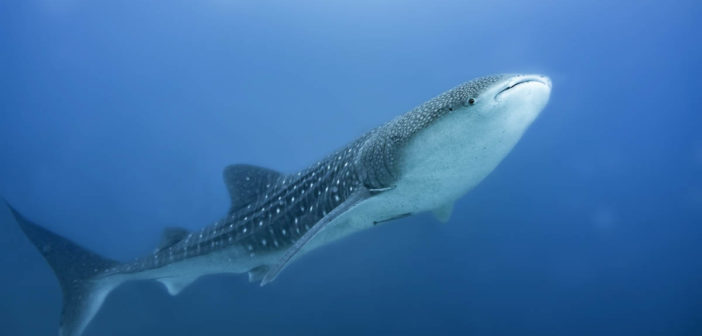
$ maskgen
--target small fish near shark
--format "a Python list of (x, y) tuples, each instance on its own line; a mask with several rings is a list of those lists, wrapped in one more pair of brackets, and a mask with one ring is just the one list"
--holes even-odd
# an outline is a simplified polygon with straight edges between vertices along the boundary
[(80, 336), (110, 292), (125, 281), (154, 280), (161, 282), (171, 295), (176, 295), (202, 275), (218, 273), (248, 273), (250, 280), (264, 285), (274, 280), (285, 267), (305, 253), (351, 234), (391, 220), (431, 210), (440, 221), (448, 221), (454, 202), (486, 177), (512, 149), (549, 100), (551, 83), (547, 77), (539, 75), (494, 75), (475, 79), (455, 87), (385, 124), (368, 132), (349, 144), (297, 173), (285, 174), (270, 169), (244, 164), (231, 165), (224, 169), (223, 176), (231, 198), (231, 207), (224, 218), (196, 232), (178, 228), (167, 228), (156, 251), (126, 264), (102, 257), (32, 222), (8, 204), (18, 224), (55, 272), (63, 292), (63, 307), (60, 319), (59, 336)]

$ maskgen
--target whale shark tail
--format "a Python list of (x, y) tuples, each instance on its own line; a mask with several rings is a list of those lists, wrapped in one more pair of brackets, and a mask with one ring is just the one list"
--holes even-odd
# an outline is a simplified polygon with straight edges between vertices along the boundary
[(104, 275), (119, 263), (100, 256), (58, 235), (31, 222), (6, 202), (23, 232), (36, 247), (53, 270), (61, 286), (63, 297), (63, 304), (60, 322), (59, 336), (77, 336), (81, 334), (89, 322), (96, 314), (107, 295), (117, 284)]

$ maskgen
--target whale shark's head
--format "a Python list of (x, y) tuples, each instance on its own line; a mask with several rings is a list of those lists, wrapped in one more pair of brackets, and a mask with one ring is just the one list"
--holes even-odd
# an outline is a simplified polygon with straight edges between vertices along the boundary
[[(363, 151), (363, 162), (369, 173), (368, 186), (395, 186), (407, 195), (417, 194), (417, 210), (430, 209), (449, 199), (455, 199), (486, 177), (510, 151), (546, 105), (551, 91), (551, 82), (548, 77), (540, 75), (494, 75), (478, 78), (460, 85), (432, 99), (385, 125), (368, 142)], [(435, 197), (426, 197), (427, 192)]]
[(549, 78), (542, 75), (531, 74), (525, 75), (520, 74), (516, 75), (499, 75), (480, 78), (465, 84), (465, 90), (472, 94), (467, 95), (463, 104), (466, 108), (462, 111), (469, 114), (474, 114), (478, 117), (488, 119), (499, 119), (507, 122), (503, 127), (526, 129), (537, 116), (548, 102), (551, 90), (551, 82)]

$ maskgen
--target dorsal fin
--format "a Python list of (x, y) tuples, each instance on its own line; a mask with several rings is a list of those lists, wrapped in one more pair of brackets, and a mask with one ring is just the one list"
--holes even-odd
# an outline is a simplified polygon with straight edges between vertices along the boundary
[(240, 209), (253, 202), (271, 186), (275, 182), (284, 175), (276, 171), (266, 168), (243, 164), (234, 164), (226, 167), (223, 172), (223, 177), (231, 198), (231, 204), (230, 213)]
[(183, 228), (175, 227), (169, 227), (164, 230), (161, 241), (157, 249), (159, 251), (167, 248), (172, 246), (185, 238), (189, 233), (189, 231)]

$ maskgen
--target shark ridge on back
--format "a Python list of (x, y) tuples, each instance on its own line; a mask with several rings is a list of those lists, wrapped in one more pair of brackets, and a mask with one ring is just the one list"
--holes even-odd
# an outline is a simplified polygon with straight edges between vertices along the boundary
[(202, 275), (217, 273), (248, 273), (250, 281), (257, 281), (264, 285), (274, 280), (282, 270), (298, 257), (320, 246), (381, 223), (424, 211), (433, 211), (442, 222), (450, 217), (453, 202), (484, 179), (509, 152), (548, 102), (551, 86), (549, 78), (538, 75), (493, 75), (479, 78), (462, 84), (373, 130), (305, 169), (293, 174), (285, 174), (266, 168), (243, 164), (230, 165), (224, 169), (223, 177), (231, 198), (231, 206), (225, 217), (201, 230), (190, 232), (181, 228), (167, 228), (156, 251), (130, 262), (122, 263), (102, 257), (30, 221), (8, 204), (21, 228), (55, 271), (63, 292), (63, 306), (59, 334), (65, 336), (81, 335), (109, 292), (125, 281), (138, 280), (157, 280), (174, 296)]

